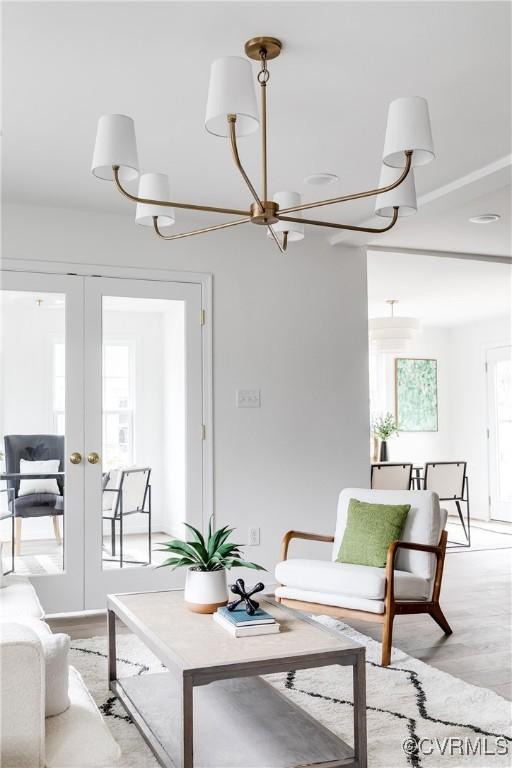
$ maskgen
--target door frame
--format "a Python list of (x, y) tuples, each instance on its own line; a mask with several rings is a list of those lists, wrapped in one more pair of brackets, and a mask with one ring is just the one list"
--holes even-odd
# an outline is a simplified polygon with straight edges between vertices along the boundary
[(492, 468), (493, 454), (493, 449), (491, 442), (495, 428), (495, 413), (491, 413), (491, 406), (495, 405), (494, 396), (491, 392), (491, 387), (493, 383), (491, 375), (490, 366), (492, 361), (489, 360), (490, 355), (500, 349), (512, 349), (510, 340), (501, 343), (497, 343), (485, 349), (485, 370), (486, 410), (487, 463), (488, 507), (488, 516), (490, 521), (503, 522), (510, 522), (501, 518), (493, 517), (493, 505), (492, 496), (496, 489), (493, 488), (494, 480), (493, 474), (498, 470)]
[(202, 445), (202, 511), (203, 527), (210, 517), (215, 514), (214, 499), (214, 484), (213, 469), (214, 465), (213, 412), (213, 275), (209, 273), (159, 269), (144, 269), (133, 267), (123, 267), (98, 264), (89, 264), (44, 260), (31, 260), (4, 258), (0, 266), (0, 278), (3, 273), (27, 273), (58, 276), (107, 277), (122, 279), (195, 284), (201, 287), (201, 305), (203, 316), (201, 340), (202, 350), (202, 398), (203, 422), (205, 429)]

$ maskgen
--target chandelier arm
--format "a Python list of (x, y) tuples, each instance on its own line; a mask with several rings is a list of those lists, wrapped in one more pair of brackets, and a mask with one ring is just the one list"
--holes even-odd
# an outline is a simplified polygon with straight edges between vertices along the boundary
[(271, 234), (273, 238), (281, 253), (284, 253), (285, 249), (281, 243), (280, 242), (278, 237), (276, 233), (271, 225), (268, 225), (268, 230)]
[(185, 209), (228, 214), (233, 215), (246, 216), (250, 214), (250, 211), (246, 210), (216, 207), (192, 204), (188, 204), (171, 201), (165, 201), (153, 199), (142, 198), (132, 194), (123, 188), (119, 179), (119, 166), (114, 165), (112, 168), (114, 176), (114, 181), (117, 188), (122, 195), (133, 202), (151, 205), (155, 205)]
[(386, 187), (378, 188), (363, 192), (340, 197), (300, 205), (284, 209), (280, 213), (285, 214), (323, 206), (335, 204), (373, 196), (385, 193), (399, 186), (406, 178), (410, 171), (412, 163), (412, 150), (405, 150), (406, 163), (402, 173), (396, 181)]
[(153, 226), (156, 233), (159, 237), (165, 240), (175, 240), (185, 238), (191, 236), (210, 232), (211, 231), (223, 229), (250, 222), (251, 218), (249, 217), (242, 219), (199, 229), (173, 235), (166, 235), (162, 234), (158, 225), (158, 217), (153, 215)]
[(228, 115), (228, 121), (229, 125), (232, 155), (235, 163), (255, 200), (262, 214), (264, 211), (264, 207), (256, 191), (244, 169), (241, 163), (238, 151), (236, 136), (236, 115)]
[(327, 227), (369, 233), (382, 233), (388, 231), (396, 224), (398, 217), (398, 212), (399, 208), (397, 206), (393, 208), (393, 216), (389, 224), (382, 228), (363, 227), (352, 225), (347, 225), (315, 220), (305, 219), (301, 217), (293, 217), (283, 216), (278, 213), (279, 220), (311, 225)]

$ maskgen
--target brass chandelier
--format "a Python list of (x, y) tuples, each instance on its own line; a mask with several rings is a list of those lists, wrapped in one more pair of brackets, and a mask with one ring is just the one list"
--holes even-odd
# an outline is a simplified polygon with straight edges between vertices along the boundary
[[(245, 44), (246, 59), (239, 57), (223, 57), (212, 64), (205, 123), (208, 133), (229, 138), (233, 160), (252, 197), (249, 207), (239, 209), (169, 201), (169, 179), (165, 174), (147, 173), (140, 176), (138, 194), (132, 194), (125, 187), (123, 182), (137, 180), (139, 173), (134, 121), (125, 115), (104, 115), (99, 119), (91, 172), (97, 177), (113, 181), (120, 193), (137, 205), (136, 222), (153, 227), (157, 235), (164, 240), (173, 240), (250, 223), (265, 227), (282, 253), (290, 243), (304, 238), (304, 224), (369, 233), (383, 233), (395, 226), (398, 217), (414, 213), (417, 209), (413, 167), (426, 164), (434, 158), (433, 146), (427, 101), (420, 97), (404, 97), (396, 99), (389, 106), (388, 118), (379, 186), (370, 190), (304, 204), (297, 192), (281, 191), (268, 200), (267, 135), (267, 89), (270, 77), (268, 62), (281, 54), (282, 42), (272, 37), (254, 37)], [(376, 197), (375, 214), (391, 219), (384, 227), (365, 227), (306, 218), (301, 215), (303, 211), (369, 197)], [(241, 217), (236, 219), (191, 231), (168, 235), (161, 230), (175, 223), (174, 208)], [(259, 194), (242, 165), (238, 148), (238, 138), (260, 129), (261, 141), (261, 185)], [(260, 67), (256, 78), (260, 88), (260, 107), (258, 112), (252, 66), (248, 59), (259, 61)]]

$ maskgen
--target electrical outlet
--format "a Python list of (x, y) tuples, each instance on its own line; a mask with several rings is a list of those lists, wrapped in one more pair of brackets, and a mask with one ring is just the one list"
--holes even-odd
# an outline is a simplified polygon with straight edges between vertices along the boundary
[(249, 527), (248, 532), (248, 546), (259, 546), (260, 542), (260, 527)]
[(261, 404), (260, 393), (260, 389), (250, 390), (236, 389), (236, 408), (260, 408)]

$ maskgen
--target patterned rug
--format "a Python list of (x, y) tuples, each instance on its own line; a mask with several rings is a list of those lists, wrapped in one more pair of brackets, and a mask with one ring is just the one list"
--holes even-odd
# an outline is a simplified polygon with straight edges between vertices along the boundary
[[(464, 682), (394, 649), (391, 666), (385, 669), (379, 666), (380, 644), (336, 620), (323, 616), (317, 618), (321, 623), (367, 646), (367, 703), (369, 768), (442, 768), (449, 767), (494, 768), (511, 765), (512, 743), (510, 725), (511, 703), (493, 692)], [(337, 666), (272, 675), (265, 679), (348, 743), (352, 743), (352, 669)], [(123, 752), (121, 768), (157, 768), (157, 762), (122, 707), (106, 686), (106, 637), (72, 641), (71, 662), (81, 673)], [(118, 676), (137, 675), (160, 670), (162, 665), (134, 636), (119, 634), (118, 639)], [(247, 768), (241, 763), (232, 768)]]

